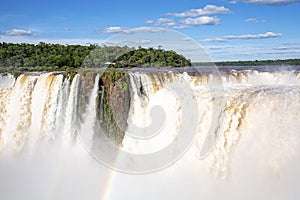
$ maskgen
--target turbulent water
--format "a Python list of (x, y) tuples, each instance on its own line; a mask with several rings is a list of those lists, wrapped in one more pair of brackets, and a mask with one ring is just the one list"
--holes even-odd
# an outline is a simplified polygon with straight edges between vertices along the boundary
[[(59, 73), (37, 73), (23, 74), (17, 77), (2, 74), (0, 77), (0, 194), (2, 199), (202, 199), (298, 199), (300, 195), (298, 189), (300, 182), (300, 174), (298, 170), (300, 166), (300, 122), (300, 72), (296, 69), (283, 70), (275, 69), (270, 70), (225, 68), (213, 73), (202, 71), (196, 73), (169, 71), (129, 71), (130, 108), (127, 117), (124, 137), (118, 151), (134, 155), (159, 155), (159, 158), (146, 161), (133, 158), (129, 160), (121, 154), (110, 164), (116, 171), (99, 163), (99, 152), (92, 150), (100, 147), (95, 138), (99, 131), (99, 105), (103, 105), (103, 89), (100, 84), (101, 74), (93, 76), (92, 84), (88, 84), (84, 75), (67, 76)], [(157, 172), (136, 175), (130, 174), (130, 169), (148, 172), (152, 169)], [(167, 153), (155, 154), (168, 145), (172, 147)], [(80, 109), (83, 93), (85, 101), (84, 109)], [(184, 135), (189, 137), (178, 137), (179, 133)], [(117, 171), (125, 171), (129, 170), (129, 174)], [(89, 89), (83, 92), (84, 85)], [(181, 143), (180, 139), (187, 140)]]

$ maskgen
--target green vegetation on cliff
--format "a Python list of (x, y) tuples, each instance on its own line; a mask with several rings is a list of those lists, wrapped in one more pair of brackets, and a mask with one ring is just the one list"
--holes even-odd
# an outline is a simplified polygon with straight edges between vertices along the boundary
[[(130, 78), (128, 73), (112, 69), (112, 70), (104, 72), (99, 78), (98, 82), (96, 83), (96, 78), (97, 74), (100, 75), (96, 72), (89, 72), (80, 75), (80, 80), (78, 100), (77, 115), (77, 120), (81, 126), (85, 121), (85, 117), (88, 107), (90, 103), (90, 98), (95, 85), (98, 84), (98, 93), (96, 101), (96, 105), (95, 112), (96, 110), (97, 121), (94, 125), (93, 128), (95, 132), (94, 139), (99, 139), (104, 134), (109, 141), (116, 145), (120, 145), (124, 137), (127, 126), (128, 113), (129, 113), (131, 97), (130, 96)], [(67, 74), (66, 77), (71, 81), (72, 74)], [(97, 146), (97, 142), (93, 144)]]
[(103, 129), (107, 136), (110, 141), (117, 145), (121, 144), (124, 137), (124, 131), (127, 127), (127, 122), (130, 104), (129, 77), (128, 73), (124, 72), (116, 71), (109, 72), (104, 72), (103, 76), (101, 76), (100, 84), (102, 88), (102, 93), (103, 95), (102, 102), (99, 103), (101, 112), (97, 114), (100, 119), (100, 125)]

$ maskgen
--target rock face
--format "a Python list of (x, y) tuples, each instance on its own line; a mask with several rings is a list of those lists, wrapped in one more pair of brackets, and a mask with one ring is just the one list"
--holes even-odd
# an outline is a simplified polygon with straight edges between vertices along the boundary
[(108, 99), (108, 105), (111, 106), (112, 110), (113, 110), (114, 118), (120, 128), (125, 131), (127, 127), (127, 121), (130, 105), (130, 101), (129, 82), (128, 78), (129, 79), (125, 73), (120, 79), (115, 82), (114, 86), (111, 91), (110, 95)]
[(79, 88), (80, 94), (78, 98), (79, 98), (79, 102), (78, 111), (80, 121), (82, 122), (82, 114), (85, 113), (87, 105), (88, 105), (90, 99), (89, 98), (91, 94), (91, 92), (94, 86), (95, 78), (97, 74), (95, 73), (89, 73), (85, 74), (81, 74), (80, 79), (80, 84)]
[[(130, 83), (128, 74), (125, 72), (113, 71), (108, 72), (104, 72), (101, 76), (98, 83), (99, 92), (97, 100), (97, 124), (95, 128), (96, 137), (98, 131), (104, 131), (105, 135), (109, 138), (109, 140), (117, 145), (121, 144), (124, 136), (124, 133), (127, 127), (127, 121), (130, 105)], [(80, 78), (80, 86), (79, 88), (80, 92), (78, 108), (79, 119), (82, 123), (84, 117), (84, 113), (85, 113), (90, 100), (91, 93), (95, 84), (95, 78), (97, 73), (93, 72), (89, 72), (91, 73), (82, 74)]]
[(105, 72), (100, 79), (101, 97), (99, 102), (99, 106), (98, 106), (100, 110), (99, 114), (99, 118), (100, 124), (103, 129), (110, 140), (116, 144), (121, 144), (124, 136), (124, 133), (127, 127), (127, 121), (130, 105), (130, 96), (129, 83), (130, 85), (128, 74), (124, 72), (114, 71), (112, 72)]

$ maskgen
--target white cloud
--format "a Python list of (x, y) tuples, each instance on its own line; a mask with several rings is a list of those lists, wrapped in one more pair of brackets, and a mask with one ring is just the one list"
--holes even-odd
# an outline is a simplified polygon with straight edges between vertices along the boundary
[(266, 4), (270, 5), (283, 4), (293, 3), (296, 2), (300, 2), (300, 0), (242, 0), (242, 1), (251, 3)]
[(164, 23), (173, 22), (173, 20), (169, 18), (160, 18), (155, 22), (158, 23)]
[(199, 41), (201, 42), (225, 42), (229, 41), (223, 38), (208, 38), (210, 39), (205, 39)]
[(260, 21), (258, 19), (254, 18), (248, 18), (244, 21), (252, 23), (258, 23)]
[[(215, 25), (220, 24), (220, 20), (219, 18), (214, 16), (212, 17), (209, 15), (222, 14), (227, 14), (231, 12), (229, 9), (223, 6), (207, 5), (203, 8), (186, 10), (185, 12), (177, 13), (169, 13), (165, 14), (168, 16), (172, 16), (171, 18), (169, 17), (160, 18), (156, 20), (149, 20), (145, 21), (147, 25), (148, 24), (153, 24), (154, 26), (161, 27), (180, 29), (187, 28), (191, 26), (208, 25)], [(174, 17), (185, 18), (183, 19), (178, 21), (173, 19), (173, 17)]]
[(204, 48), (206, 49), (215, 51), (226, 50), (230, 49), (230, 47), (229, 46), (225, 46), (221, 45), (223, 46), (213, 45), (205, 45)]
[(268, 32), (263, 34), (259, 34), (253, 35), (255, 34), (250, 34), (234, 36), (233, 35), (221, 37), (222, 38), (215, 38), (200, 40), (200, 42), (225, 42), (231, 40), (239, 39), (243, 40), (256, 39), (263, 39), (272, 38), (281, 37), (282, 35), (283, 34), (279, 33)]
[(216, 17), (203, 16), (196, 18), (187, 18), (179, 21), (182, 23), (188, 25), (200, 26), (201, 25), (216, 25), (220, 24), (220, 19)]
[(67, 45), (65, 44), (72, 45), (81, 45), (100, 44), (106, 41), (103, 40), (94, 39), (84, 38), (69, 39), (63, 38), (55, 38), (51, 39), (47, 38), (39, 38), (39, 39), (32, 37), (25, 37), (19, 36), (20, 37), (11, 36), (3, 36), (0, 38), (0, 42), (15, 43), (24, 43), (37, 44), (40, 42), (42, 42), (54, 44), (58, 44)]
[(101, 45), (105, 44), (106, 45), (111, 45), (115, 46), (116, 45), (120, 45), (125, 46), (123, 45), (132, 46), (140, 46), (149, 44), (153, 43), (151, 41), (146, 39), (138, 40), (124, 40), (120, 41), (114, 40), (104, 40), (98, 39), (80, 38), (72, 39), (58, 38), (50, 39), (46, 38), (42, 38), (38, 39), (30, 37), (19, 37), (7, 36), (3, 36), (0, 38), (0, 42), (15, 43), (22, 43), (37, 44), (41, 42), (49, 43), (52, 44), (73, 45), (91, 45), (89, 44)]
[(126, 41), (110, 40), (104, 42), (103, 44), (110, 46), (110, 45), (114, 46), (119, 45), (123, 46), (124, 45), (131, 46), (135, 46), (146, 45), (151, 43), (151, 41), (149, 40), (143, 39), (145, 40), (129, 41), (131, 40)]
[(179, 13), (167, 13), (167, 15), (178, 17), (197, 17), (205, 15), (223, 14), (227, 14), (231, 12), (230, 11), (229, 9), (224, 7), (224, 6), (207, 5), (203, 8), (197, 9), (192, 9)]
[(29, 36), (33, 35), (32, 31), (28, 30), (18, 29), (12, 29), (7, 31), (6, 30), (3, 34), (2, 32), (2, 35), (11, 36)]
[(235, 44), (233, 45), (202, 45), (208, 53), (213, 59), (215, 61), (223, 61), (246, 60), (256, 60), (279, 59), (295, 58), (300, 56), (300, 50), (295, 48), (293, 49), (287, 49), (275, 48), (278, 46), (275, 44), (271, 46), (266, 46), (263, 44)]
[(96, 33), (101, 34), (120, 34), (118, 33), (125, 34), (143, 33), (154, 33), (163, 32), (167, 32), (168, 30), (162, 28), (146, 27), (129, 28), (121, 27), (108, 27), (103, 30), (99, 29), (96, 30)]
[(189, 26), (182, 24), (177, 24), (173, 19), (169, 18), (160, 18), (155, 21), (151, 20), (154, 25), (154, 26), (161, 27), (170, 28), (179, 29), (188, 28)]
[(176, 23), (172, 20), (174, 19), (166, 18), (161, 18), (157, 19), (154, 25), (156, 26), (171, 27), (176, 25)]
[(179, 29), (188, 28), (189, 26), (182, 24), (179, 24), (172, 26), (172, 28), (177, 29)]
[(183, 37), (182, 40), (185, 41), (191, 41), (193, 39), (189, 37)]
[(227, 2), (230, 4), (236, 4), (238, 2), (234, 0)]
[(244, 22), (253, 23), (257, 23), (262, 22), (262, 23), (266, 21), (264, 20), (260, 20), (256, 18), (248, 18), (244, 20), (246, 21)]
[(280, 37), (283, 35), (280, 33), (266, 32), (268, 33), (261, 34), (257, 34), (255, 35), (249, 34), (237, 36), (228, 36), (222, 37), (225, 39), (230, 39), (228, 40), (237, 39), (258, 39), (273, 38)]
[(150, 24), (154, 23), (154, 20), (146, 20), (145, 22), (146, 24)]

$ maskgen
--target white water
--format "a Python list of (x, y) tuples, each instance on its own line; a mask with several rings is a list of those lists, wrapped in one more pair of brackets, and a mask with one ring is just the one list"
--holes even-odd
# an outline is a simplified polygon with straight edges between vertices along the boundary
[[(194, 77), (185, 74), (157, 75), (134, 72), (130, 74), (130, 82), (133, 90), (129, 118), (130, 123), (121, 149), (131, 153), (145, 154), (157, 151), (172, 142), (182, 125), (182, 108), (187, 108), (189, 112), (198, 111), (197, 129), (194, 143), (178, 162), (156, 173), (140, 175), (131, 175), (113, 171), (103, 166), (91, 157), (82, 145), (76, 133), (87, 132), (88, 141), (91, 142), (96, 116), (94, 111), (99, 88), (96, 84), (92, 89), (83, 122), (80, 127), (76, 118), (80, 83), (80, 78), (77, 74), (71, 83), (60, 75), (49, 74), (33, 75), (21, 75), (15, 82), (12, 76), (0, 78), (0, 142), (1, 146), (0, 161), (0, 191), (1, 199), (152, 199), (298, 199), (300, 195), (298, 189), (300, 182), (300, 174), (298, 170), (300, 166), (300, 137), (299, 133), (300, 123), (300, 81), (299, 73), (294, 71), (270, 72), (238, 71), (222, 72), (225, 104), (220, 103), (223, 118), (221, 126), (212, 130), (219, 130), (220, 136), (215, 148), (203, 160), (199, 159), (201, 148), (212, 124), (213, 115), (212, 111), (219, 98), (214, 98), (208, 86), (214, 77), (205, 75)], [(147, 127), (141, 135), (154, 132), (160, 133), (146, 140), (138, 137), (139, 127)], [(157, 104), (166, 112), (163, 118), (159, 112), (153, 114), (154, 119), (149, 118), (151, 109)], [(186, 82), (194, 92), (194, 97), (179, 88)], [(198, 105), (197, 109), (188, 107), (190, 98), (194, 98)], [(157, 119), (164, 122), (150, 126)], [(140, 94), (140, 85), (143, 85), (143, 95)], [(95, 83), (99, 80), (97, 75)]]
[(89, 102), (87, 106), (87, 110), (84, 116), (84, 121), (81, 127), (81, 128), (84, 132), (84, 134), (81, 134), (82, 139), (86, 142), (84, 144), (87, 148), (91, 149), (93, 145), (93, 141), (95, 128), (96, 124), (96, 119), (97, 99), (99, 91), (98, 89), (99, 87), (99, 74), (97, 74), (95, 79), (95, 83), (93, 88), (90, 95)]
[(63, 128), (64, 137), (69, 139), (70, 141), (74, 136), (75, 138), (75, 125), (77, 112), (77, 106), (78, 92), (79, 80), (79, 76), (77, 73), (74, 78), (71, 85), (70, 90), (70, 94), (68, 100), (68, 102), (66, 107), (65, 120), (64, 118), (65, 123), (64, 130)]

